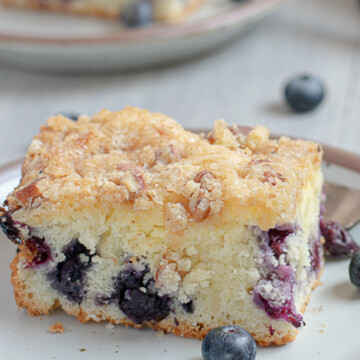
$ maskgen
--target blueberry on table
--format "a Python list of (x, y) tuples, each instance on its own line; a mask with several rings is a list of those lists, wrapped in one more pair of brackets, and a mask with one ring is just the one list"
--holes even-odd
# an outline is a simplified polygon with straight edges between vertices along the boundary
[(74, 121), (77, 121), (80, 115), (79, 113), (73, 112), (63, 112), (60, 114)]
[(319, 79), (313, 76), (307, 75), (302, 75), (296, 77), (289, 81), (285, 88), (285, 98), (289, 106), (296, 112), (306, 112), (314, 110), (322, 101), (325, 95), (325, 90), (323, 82)]
[(350, 263), (349, 270), (350, 279), (353, 285), (359, 288), (360, 288), (360, 251), (359, 251), (353, 255)]
[(211, 330), (204, 339), (202, 343), (202, 352), (203, 360), (252, 360), (256, 358), (257, 349), (255, 341), (249, 332), (239, 326), (231, 325), (225, 325)]
[(355, 242), (350, 233), (346, 230), (339, 224), (332, 221), (328, 222), (320, 221), (320, 229), (325, 241), (324, 247), (326, 255), (333, 256), (350, 256), (360, 250), (360, 248)]
[(141, 27), (147, 25), (151, 22), (153, 15), (153, 9), (151, 3), (147, 0), (140, 0), (130, 4), (125, 7), (121, 15), (121, 20), (125, 26), (130, 27)]

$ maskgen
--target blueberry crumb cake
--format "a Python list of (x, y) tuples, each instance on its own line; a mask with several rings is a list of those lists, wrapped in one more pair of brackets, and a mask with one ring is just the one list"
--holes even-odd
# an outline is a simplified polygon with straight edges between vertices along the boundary
[(19, 7), (51, 10), (71, 13), (114, 18), (121, 17), (122, 13), (127, 7), (137, 3), (141, 6), (139, 12), (143, 11), (140, 3), (148, 3), (152, 9), (153, 19), (157, 21), (170, 21), (182, 18), (187, 14), (199, 8), (206, 0), (0, 0), (0, 2), (6, 5)]
[(311, 290), (318, 284), (323, 265), (319, 223), (323, 177), (321, 171), (322, 149), (316, 143), (283, 137), (278, 140), (270, 140), (268, 130), (261, 126), (253, 127), (229, 126), (222, 120), (215, 122), (214, 130), (205, 136), (185, 131), (178, 123), (163, 115), (129, 107), (114, 113), (104, 110), (92, 117), (81, 116), (75, 121), (60, 115), (51, 117), (32, 141), (23, 164), (21, 183), (7, 198), (1, 211), (0, 224), (5, 234), (19, 248), (11, 267), (16, 303), (31, 315), (48, 314), (58, 306), (82, 322), (107, 320), (112, 323), (141, 327), (145, 326), (182, 336), (202, 339), (211, 329), (222, 325), (235, 324), (246, 328), (261, 345), (284, 344), (293, 340), (304, 325), (303, 315)]

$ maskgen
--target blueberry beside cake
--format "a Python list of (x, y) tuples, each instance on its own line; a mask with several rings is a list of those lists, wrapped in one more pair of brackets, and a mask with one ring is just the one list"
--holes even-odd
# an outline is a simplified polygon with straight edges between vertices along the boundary
[[(114, 18), (120, 18), (124, 11), (139, 12), (139, 17), (143, 17), (142, 12), (148, 12), (146, 4), (150, 6), (153, 19), (157, 21), (170, 21), (182, 18), (189, 13), (199, 8), (206, 0), (0, 0), (0, 2), (6, 5), (27, 8), (41, 9), (71, 13)], [(131, 10), (127, 10), (129, 6), (133, 7), (135, 4), (135, 8)]]
[(60, 115), (51, 117), (31, 143), (23, 163), (21, 184), (10, 194), (5, 202), (0, 224), (5, 234), (19, 249), (11, 267), (16, 303), (33, 315), (48, 314), (58, 306), (81, 321), (106, 321), (138, 327), (147, 326), (186, 337), (203, 338), (211, 329), (222, 325), (235, 324), (246, 328), (261, 345), (284, 344), (293, 340), (304, 324), (303, 315), (311, 291), (318, 283), (323, 264), (319, 230), (319, 214), (323, 177), (321, 171), (322, 150), (316, 143), (283, 137), (278, 140), (270, 140), (268, 130), (260, 125), (253, 128), (229, 126), (222, 120), (215, 122), (214, 130), (205, 136), (186, 131), (176, 122), (163, 115), (130, 107), (115, 113), (104, 110), (92, 117), (80, 116), (77, 122)]

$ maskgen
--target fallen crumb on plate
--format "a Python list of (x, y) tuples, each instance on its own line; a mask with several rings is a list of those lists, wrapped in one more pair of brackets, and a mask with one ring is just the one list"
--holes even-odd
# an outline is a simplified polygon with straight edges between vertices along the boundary
[(113, 324), (109, 322), (110, 323), (107, 323), (105, 327), (108, 329), (114, 329), (115, 328), (114, 324)]
[(62, 333), (64, 332), (64, 328), (61, 322), (58, 322), (52, 325), (48, 328), (49, 332), (54, 333)]
[(322, 329), (319, 330), (320, 333), (324, 333), (324, 330)]
[(38, 316), (38, 319), (41, 320), (42, 320), (42, 316)]
[(324, 308), (320, 305), (319, 307), (315, 308), (310, 308), (306, 311), (312, 315), (318, 316), (319, 315), (320, 315), (323, 309)]
[(164, 331), (157, 331), (156, 333), (156, 337), (159, 338), (159, 339), (164, 337), (165, 335)]
[(86, 350), (86, 348), (80, 348), (79, 351), (81, 352), (85, 352)]

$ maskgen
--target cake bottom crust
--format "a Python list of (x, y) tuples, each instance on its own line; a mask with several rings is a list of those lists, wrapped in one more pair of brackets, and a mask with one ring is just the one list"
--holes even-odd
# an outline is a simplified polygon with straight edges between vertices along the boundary
[[(105, 319), (101, 313), (95, 314), (89, 314), (82, 309), (81, 305), (65, 306), (61, 306), (60, 302), (56, 300), (51, 304), (42, 303), (36, 300), (34, 294), (27, 291), (26, 286), (19, 273), (18, 265), (21, 261), (22, 255), (20, 252), (14, 259), (10, 265), (11, 272), (11, 280), (14, 290), (15, 299), (19, 308), (25, 308), (30, 316), (49, 315), (56, 307), (62, 307), (62, 310), (68, 314), (77, 318), (82, 323), (92, 320), (96, 322), (107, 321), (113, 324), (117, 324), (127, 326), (131, 326), (136, 328), (149, 327), (155, 330), (161, 330), (167, 333), (172, 333), (178, 336), (198, 339), (202, 340), (212, 328), (202, 324), (193, 325), (192, 323), (184, 321), (175, 326), (172, 322), (164, 320), (158, 323), (154, 322), (147, 322), (140, 325), (136, 324), (129, 319), (124, 319), (120, 320), (107, 317)], [(276, 345), (284, 345), (295, 340), (298, 330), (290, 330), (287, 334), (274, 332), (276, 333), (266, 336), (260, 336), (254, 333), (252, 335), (259, 345), (263, 346)], [(307, 305), (310, 301), (311, 293), (309, 293), (304, 303), (301, 307), (301, 312), (305, 312)], [(321, 284), (319, 279), (322, 272), (322, 269), (318, 275), (312, 286), (312, 290)], [(225, 320), (223, 325), (227, 325)]]
[[(113, 12), (105, 10), (95, 6), (86, 9), (70, 8), (63, 4), (53, 4), (37, 1), (39, 0), (28, 1), (25, 3), (21, 3), (17, 1), (9, 0), (0, 0), (0, 4), (1, 3), (7, 6), (37, 10), (46, 10), (63, 13), (69, 13), (75, 15), (80, 15), (100, 17), (114, 19), (119, 18), (120, 12)], [(174, 22), (179, 21), (185, 17), (198, 9), (206, 0), (191, 0), (185, 8), (182, 11), (177, 13), (170, 16), (157, 16), (155, 20), (160, 21)]]

